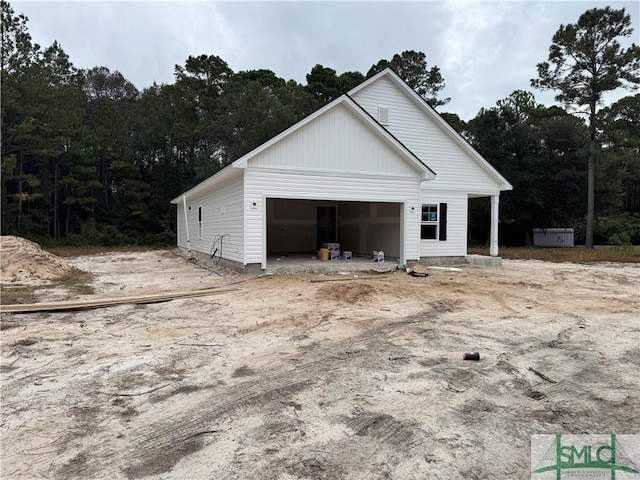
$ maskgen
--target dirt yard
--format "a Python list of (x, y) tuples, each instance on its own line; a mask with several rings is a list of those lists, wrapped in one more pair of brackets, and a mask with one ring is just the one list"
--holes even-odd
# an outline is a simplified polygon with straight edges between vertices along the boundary
[[(138, 479), (524, 479), (530, 476), (530, 435), (544, 433), (639, 433), (640, 427), (638, 373), (640, 365), (640, 267), (628, 264), (554, 264), (532, 261), (505, 261), (502, 267), (463, 267), (461, 272), (431, 270), (428, 278), (414, 278), (402, 272), (386, 274), (246, 276), (228, 272), (223, 278), (168, 251), (92, 255), (65, 259), (70, 265), (93, 273), (94, 293), (76, 298), (100, 298), (188, 290), (228, 285), (239, 290), (222, 294), (139, 306), (130, 305), (74, 312), (3, 314), (1, 326), (1, 477), (5, 479)], [(70, 294), (60, 287), (35, 291), (40, 301), (61, 300)], [(478, 351), (481, 361), (462, 361), (462, 353)]]

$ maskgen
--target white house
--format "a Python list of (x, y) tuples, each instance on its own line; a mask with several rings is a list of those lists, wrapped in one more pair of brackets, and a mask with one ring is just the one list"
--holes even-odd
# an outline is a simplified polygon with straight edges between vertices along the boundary
[(491, 204), (491, 256), (498, 255), (498, 208), (500, 192), (512, 189), (511, 185), (391, 69), (385, 69), (171, 201), (177, 205), (177, 243), (180, 248), (209, 255), (215, 252), (229, 265), (247, 271), (266, 269), (270, 258), (276, 256), (315, 253), (323, 242), (339, 242), (342, 249), (365, 255), (381, 250), (404, 265), (413, 261), (464, 260), (467, 253), (468, 198), (489, 196)]

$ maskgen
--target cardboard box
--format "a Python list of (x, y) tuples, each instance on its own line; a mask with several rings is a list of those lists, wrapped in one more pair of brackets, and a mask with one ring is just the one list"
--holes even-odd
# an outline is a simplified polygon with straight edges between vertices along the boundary
[(352, 252), (350, 251), (344, 251), (343, 254), (343, 259), (346, 260), (352, 260)]
[(340, 258), (340, 254), (339, 251), (335, 251), (331, 250), (329, 252), (329, 260), (337, 260)]
[(373, 261), (377, 263), (383, 263), (384, 261), (384, 252), (382, 251), (373, 251)]

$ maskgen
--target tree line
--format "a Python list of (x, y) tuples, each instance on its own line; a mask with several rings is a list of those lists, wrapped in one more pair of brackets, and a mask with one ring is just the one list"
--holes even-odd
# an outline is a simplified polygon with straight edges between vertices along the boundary
[[(175, 67), (173, 84), (152, 85), (140, 91), (119, 72), (100, 67), (77, 69), (57, 41), (45, 49), (34, 43), (28, 31), (28, 19), (2, 0), (2, 42), (1, 65), (2, 120), (1, 171), (2, 233), (23, 236), (45, 244), (79, 245), (170, 244), (175, 241), (175, 214), (171, 199), (386, 67), (391, 67), (433, 107), (443, 111), (449, 99), (439, 97), (445, 83), (438, 66), (429, 66), (424, 52), (407, 51), (379, 61), (365, 73), (355, 71), (338, 74), (334, 69), (316, 64), (306, 76), (306, 85), (279, 77), (267, 69), (234, 72), (223, 59), (214, 55), (191, 56)], [(531, 82), (535, 88), (557, 88), (563, 107), (538, 105), (533, 93), (519, 89), (466, 122), (451, 113), (441, 115), (514, 185), (514, 190), (501, 195), (502, 244), (529, 244), (533, 227), (574, 227), (579, 242), (588, 238), (588, 190), (593, 172), (595, 213), (591, 227), (596, 243), (640, 243), (640, 95), (630, 95), (583, 118), (569, 108), (591, 102), (600, 108), (602, 91), (638, 85), (638, 47), (609, 52), (606, 81), (593, 82), (600, 97), (579, 92), (580, 79), (564, 79), (568, 67), (553, 62), (562, 60), (561, 41), (581, 40), (579, 28), (553, 40), (549, 61), (539, 65), (539, 78)], [(470, 243), (483, 244), (488, 240), (488, 202), (471, 202), (470, 207)], [(630, 35), (630, 27), (615, 30), (612, 25), (630, 21), (623, 11), (609, 10), (605, 23), (614, 39)], [(594, 14), (599, 20), (606, 9), (594, 9)]]

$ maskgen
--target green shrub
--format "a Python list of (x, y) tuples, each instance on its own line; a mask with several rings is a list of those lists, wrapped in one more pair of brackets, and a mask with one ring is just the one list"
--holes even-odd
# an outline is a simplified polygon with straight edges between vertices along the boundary
[(594, 229), (594, 243), (598, 244), (617, 245), (627, 245), (640, 244), (640, 215), (634, 214), (621, 214), (623, 215), (605, 216), (600, 216), (596, 218)]
[(615, 233), (605, 242), (609, 245), (613, 245), (622, 246), (632, 245), (631, 240), (631, 235), (627, 232), (622, 232), (620, 233)]

